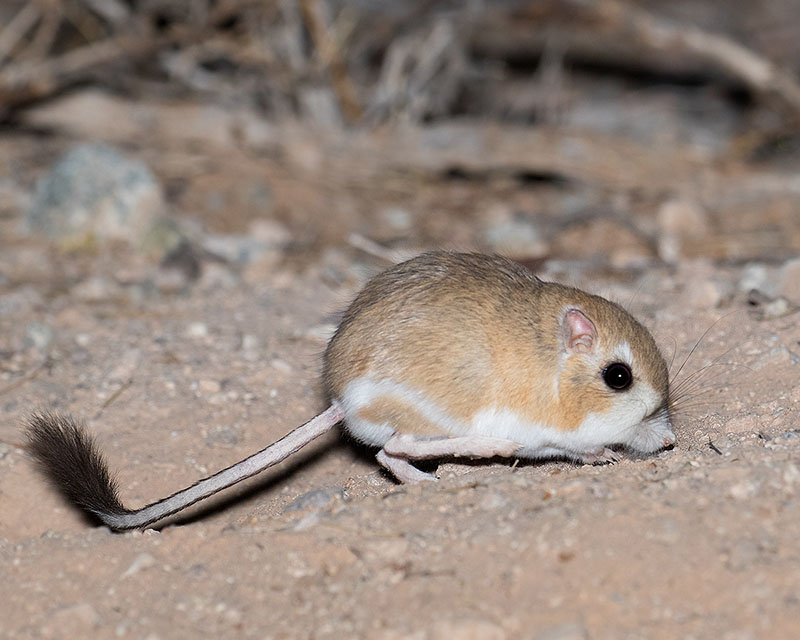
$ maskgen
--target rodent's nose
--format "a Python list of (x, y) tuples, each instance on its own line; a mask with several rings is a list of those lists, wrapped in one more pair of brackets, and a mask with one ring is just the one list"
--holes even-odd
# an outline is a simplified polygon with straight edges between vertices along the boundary
[(665, 448), (669, 447), (675, 444), (676, 440), (676, 438), (674, 434), (670, 434), (669, 436), (664, 437), (663, 441), (664, 445)]

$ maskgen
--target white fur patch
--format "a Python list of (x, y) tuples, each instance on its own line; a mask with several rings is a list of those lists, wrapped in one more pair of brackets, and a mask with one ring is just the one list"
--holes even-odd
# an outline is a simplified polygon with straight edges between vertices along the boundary
[(636, 370), (634, 357), (629, 344), (625, 341), (618, 344), (612, 352), (614, 358), (627, 364), (632, 370)]
[(480, 410), (468, 422), (455, 418), (420, 392), (407, 386), (388, 380), (375, 380), (368, 377), (363, 377), (350, 382), (340, 399), (348, 431), (357, 439), (367, 444), (380, 447), (395, 433), (395, 424), (377, 423), (358, 417), (358, 411), (380, 397), (387, 397), (399, 400), (412, 406), (426, 420), (453, 436), (477, 435), (511, 440), (524, 446), (519, 453), (520, 457), (536, 458), (575, 454), (592, 454), (611, 444), (624, 444), (643, 452), (650, 452), (662, 448), (666, 440), (675, 441), (666, 413), (654, 416), (642, 423), (661, 403), (660, 397), (650, 385), (639, 381), (631, 391), (616, 398), (611, 411), (601, 414), (589, 413), (576, 430), (560, 430), (550, 425), (525, 420), (509, 409), (492, 407)]

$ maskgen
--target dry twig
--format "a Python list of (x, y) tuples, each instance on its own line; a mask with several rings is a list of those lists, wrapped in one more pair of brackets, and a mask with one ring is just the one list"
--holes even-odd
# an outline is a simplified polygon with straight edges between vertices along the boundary
[(623, 0), (597, 0), (591, 3), (580, 0), (542, 0), (509, 7), (507, 11), (492, 13), (487, 25), (476, 23), (472, 39), (494, 50), (496, 55), (502, 55), (504, 45), (512, 51), (520, 42), (520, 36), (527, 30), (528, 38), (541, 37), (542, 31), (557, 26), (562, 30), (560, 36), (573, 56), (580, 50), (584, 56), (625, 64), (632, 59), (646, 68), (651, 67), (661, 70), (686, 67), (689, 60), (693, 69), (718, 71), (736, 79), (756, 94), (771, 98), (796, 116), (800, 116), (800, 83), (792, 74), (751, 49), (723, 35), (710, 32), (693, 25), (679, 23), (662, 18)]
[(377, 89), (374, 93), (368, 114), (370, 120), (379, 121), (400, 113), (415, 121), (422, 120), (426, 115), (446, 113), (457, 94), (466, 66), (462, 42), (456, 29), (446, 21), (439, 20), (425, 32), (417, 32), (395, 39), (388, 48), (383, 65)]
[(42, 16), (37, 2), (28, 2), (11, 20), (0, 33), (0, 66), (5, 61), (21, 40)]
[(345, 57), (339, 46), (338, 40), (329, 27), (323, 15), (323, 9), (318, 0), (302, 0), (301, 5), (302, 11), (322, 63), (326, 67), (331, 78), (331, 83), (337, 95), (343, 114), (348, 121), (355, 122), (361, 117), (363, 110), (354, 85), (349, 76)]
[(149, 37), (118, 36), (99, 41), (71, 51), (65, 54), (39, 62), (10, 65), (0, 73), (0, 109), (12, 107), (17, 104), (43, 98), (79, 79), (107, 65), (121, 61), (131, 62), (147, 56), (170, 42), (166, 40)]
[[(594, 3), (581, 4), (619, 30), (621, 35), (633, 37), (644, 46), (664, 52), (684, 51), (704, 59), (733, 75), (753, 91), (759, 94), (774, 96), (793, 112), (795, 116), (800, 116), (800, 84), (793, 75), (750, 49), (724, 36), (708, 32), (694, 26), (669, 23), (643, 10), (616, 0), (602, 0)], [(569, 4), (575, 4), (575, 0), (569, 0)]]
[(131, 11), (125, 3), (120, 0), (83, 0), (84, 3), (104, 18), (108, 22), (116, 27), (122, 27), (130, 22), (132, 17)]

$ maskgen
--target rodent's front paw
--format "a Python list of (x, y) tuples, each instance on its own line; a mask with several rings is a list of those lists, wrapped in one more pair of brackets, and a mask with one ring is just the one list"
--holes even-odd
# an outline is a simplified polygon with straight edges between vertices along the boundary
[(604, 448), (595, 453), (583, 454), (578, 457), (583, 464), (596, 465), (614, 463), (618, 462), (622, 457), (616, 452), (608, 448)]

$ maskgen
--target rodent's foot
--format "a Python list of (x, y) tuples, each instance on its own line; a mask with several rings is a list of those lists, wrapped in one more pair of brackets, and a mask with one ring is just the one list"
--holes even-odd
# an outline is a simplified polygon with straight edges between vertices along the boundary
[(608, 448), (604, 448), (596, 453), (585, 454), (579, 455), (579, 460), (584, 464), (592, 465), (611, 464), (618, 462), (622, 457), (616, 452)]
[(407, 459), (388, 454), (383, 448), (376, 455), (377, 461), (401, 483), (408, 484), (413, 484), (425, 481), (438, 481), (434, 475), (422, 471), (410, 463)]

